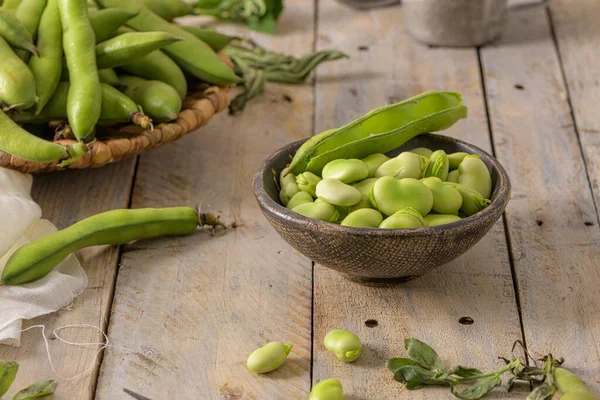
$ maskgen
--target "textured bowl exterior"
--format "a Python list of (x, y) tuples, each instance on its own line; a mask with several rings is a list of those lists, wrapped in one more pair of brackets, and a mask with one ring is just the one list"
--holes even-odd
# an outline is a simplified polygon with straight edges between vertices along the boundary
[(492, 202), (486, 209), (472, 216), (448, 225), (415, 229), (374, 229), (345, 227), (304, 217), (287, 209), (279, 203), (276, 180), (290, 158), (304, 141), (295, 142), (279, 150), (266, 159), (255, 175), (254, 190), (257, 201), (264, 215), (282, 238), (302, 254), (321, 265), (335, 270), (352, 280), (375, 284), (409, 280), (431, 269), (449, 262), (466, 252), (488, 232), (503, 213), (510, 195), (510, 182), (505, 170), (492, 156), (477, 147), (456, 139), (440, 135), (427, 134), (418, 136), (387, 155), (393, 156), (416, 147), (428, 147), (434, 149), (442, 149), (449, 153), (461, 151), (479, 155), (491, 171), (493, 187)]

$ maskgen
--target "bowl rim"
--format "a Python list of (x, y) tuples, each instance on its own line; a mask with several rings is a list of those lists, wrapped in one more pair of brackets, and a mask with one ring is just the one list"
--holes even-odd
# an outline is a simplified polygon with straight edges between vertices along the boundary
[(323, 229), (331, 232), (342, 233), (354, 236), (376, 236), (419, 237), (428, 236), (436, 232), (440, 233), (451, 232), (464, 229), (473, 225), (477, 219), (485, 217), (493, 217), (498, 211), (502, 214), (510, 196), (511, 188), (510, 180), (506, 171), (497, 159), (479, 147), (459, 139), (443, 135), (427, 133), (417, 136), (399, 147), (403, 146), (414, 139), (428, 137), (434, 140), (461, 145), (466, 148), (474, 154), (478, 154), (483, 160), (492, 165), (498, 173), (498, 178), (492, 196), (492, 203), (482, 211), (458, 221), (447, 224), (429, 227), (407, 229), (397, 228), (390, 229), (374, 228), (362, 228), (342, 226), (334, 223), (318, 220), (300, 215), (285, 207), (270, 197), (265, 190), (263, 180), (266, 173), (272, 173), (267, 167), (284, 154), (292, 154), (293, 150), (305, 142), (308, 138), (292, 142), (278, 149), (265, 159), (255, 174), (253, 183), (254, 193), (258, 203), (261, 208), (305, 229)]

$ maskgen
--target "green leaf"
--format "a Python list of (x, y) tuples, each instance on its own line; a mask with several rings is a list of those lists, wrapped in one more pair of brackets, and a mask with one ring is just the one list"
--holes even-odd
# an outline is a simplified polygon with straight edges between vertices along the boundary
[(417, 339), (412, 338), (410, 339), (405, 339), (405, 346), (410, 358), (423, 367), (427, 369), (435, 369), (439, 371), (443, 371), (443, 363), (434, 349)]
[(399, 368), (407, 366), (413, 366), (417, 365), (413, 360), (406, 358), (393, 358), (395, 359), (391, 359), (386, 362), (386, 367), (393, 373), (395, 373)]
[(56, 388), (56, 382), (53, 380), (44, 381), (35, 383), (15, 394), (12, 400), (26, 400), (38, 398), (46, 396), (53, 394)]
[(264, 16), (259, 18), (252, 18), (248, 20), (248, 25), (249, 29), (260, 32), (269, 33), (274, 33), (275, 29), (275, 19), (270, 13)]
[(528, 396), (526, 400), (545, 400), (549, 399), (553, 396), (557, 389), (546, 383), (544, 383), (533, 390)]
[(462, 378), (467, 378), (465, 379), (471, 378), (475, 379), (479, 377), (482, 373), (479, 369), (467, 367), (464, 367), (459, 365), (448, 372), (449, 375), (455, 375)]
[(10, 361), (0, 360), (0, 397), (6, 393), (10, 388), (17, 374), (19, 366), (18, 362)]
[(488, 377), (482, 378), (476, 381), (470, 386), (464, 390), (460, 392), (456, 388), (453, 384), (451, 388), (453, 394), (457, 397), (464, 400), (472, 400), (479, 399), (484, 396), (493, 389), (497, 386), (501, 385), (502, 383), (501, 379), (497, 375), (493, 375)]

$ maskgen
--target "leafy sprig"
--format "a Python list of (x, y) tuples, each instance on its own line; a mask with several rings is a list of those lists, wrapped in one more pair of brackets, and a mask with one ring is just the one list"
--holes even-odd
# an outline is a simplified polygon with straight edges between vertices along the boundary
[(282, 0), (198, 0), (194, 5), (196, 13), (200, 14), (213, 16), (217, 18), (222, 19), (242, 22), (246, 22), (249, 28), (256, 31), (271, 33), (275, 32), (275, 26), (276, 22), (284, 8)]

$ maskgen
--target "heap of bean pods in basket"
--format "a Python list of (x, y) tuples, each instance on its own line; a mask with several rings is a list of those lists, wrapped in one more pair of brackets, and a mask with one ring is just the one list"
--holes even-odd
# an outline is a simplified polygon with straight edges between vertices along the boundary
[[(118, 129), (111, 128), (133, 123), (145, 129), (152, 129), (154, 124), (172, 121), (177, 118), (189, 89), (204, 87), (208, 84), (224, 86), (243, 84), (248, 91), (233, 101), (232, 112), (241, 111), (248, 100), (261, 93), (265, 82), (301, 83), (320, 62), (346, 57), (342, 53), (334, 51), (317, 52), (298, 59), (265, 50), (250, 42), (194, 26), (185, 26), (170, 22), (173, 18), (194, 12), (193, 8), (180, 0), (157, 1), (149, 0), (98, 0), (91, 2), (80, 0), (6, 0), (0, 10), (0, 123), (0, 150), (28, 161), (41, 162), (58, 162), (61, 167), (80, 159), (87, 150), (86, 145), (102, 135), (118, 134)], [(74, 144), (55, 143), (52, 138), (76, 139)], [(233, 64), (219, 55), (218, 50), (228, 55)]]
[(407, 100), (377, 109), (343, 127), (327, 131), (310, 139), (300, 147), (291, 163), (280, 174), (280, 200), (286, 207), (303, 216), (356, 228), (416, 228), (436, 226), (455, 222), (487, 208), (492, 191), (492, 181), (489, 169), (478, 155), (461, 152), (447, 154), (443, 149), (415, 148), (392, 158), (383, 153), (394, 149), (418, 134), (444, 129), (466, 115), (466, 110), (457, 93), (443, 92), (428, 92)]

